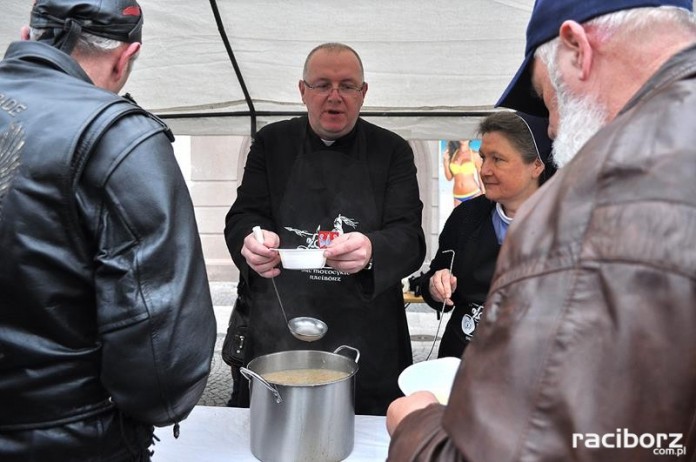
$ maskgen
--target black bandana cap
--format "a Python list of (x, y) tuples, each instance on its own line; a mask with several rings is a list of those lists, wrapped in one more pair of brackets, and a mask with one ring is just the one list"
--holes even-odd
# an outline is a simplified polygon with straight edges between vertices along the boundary
[(143, 19), (141, 8), (135, 0), (36, 0), (31, 13), (30, 25), (32, 28), (53, 30), (41, 40), (50, 40), (54, 46), (67, 53), (71, 52), (81, 32), (85, 32), (101, 37), (128, 43), (141, 42)]

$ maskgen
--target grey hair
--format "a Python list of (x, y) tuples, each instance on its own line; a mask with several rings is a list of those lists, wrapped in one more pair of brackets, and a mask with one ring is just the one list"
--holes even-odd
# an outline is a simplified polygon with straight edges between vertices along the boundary
[[(73, 53), (88, 54), (99, 54), (108, 53), (116, 49), (120, 46), (124, 44), (124, 42), (98, 36), (90, 33), (82, 32), (77, 41), (74, 48)], [(30, 40), (40, 40), (47, 31), (47, 29), (30, 28)]]
[(356, 51), (351, 47), (347, 45), (341, 43), (335, 42), (329, 42), (317, 46), (313, 49), (309, 53), (305, 61), (303, 69), (303, 79), (307, 80), (308, 73), (309, 63), (312, 56), (318, 51), (322, 50), (326, 50), (332, 52), (336, 52), (347, 51), (353, 54), (357, 59), (359, 64), (360, 70), (360, 77), (363, 82), (364, 80), (364, 70), (362, 61), (360, 57)]
[(555, 59), (560, 41), (559, 37), (555, 37), (555, 38), (539, 46), (536, 50), (534, 56), (542, 61), (546, 65), (550, 79), (556, 91), (556, 80), (557, 72), (556, 61)]
[(612, 35), (620, 29), (624, 30), (635, 31), (644, 28), (649, 28), (657, 22), (667, 22), (673, 24), (679, 24), (692, 30), (696, 30), (696, 22), (693, 13), (683, 8), (672, 6), (663, 6), (659, 7), (648, 7), (623, 10), (612, 13), (595, 18), (586, 23), (596, 28), (606, 34)]
[[(659, 7), (648, 7), (623, 10), (600, 16), (583, 24), (597, 29), (602, 40), (607, 40), (620, 32), (636, 32), (642, 29), (652, 27), (657, 22), (666, 22), (672, 24), (677, 24), (691, 31), (696, 31), (696, 18), (692, 12), (682, 8), (671, 6), (663, 6)], [(541, 59), (547, 66), (551, 77), (556, 74), (555, 57), (558, 49), (559, 37), (555, 38), (539, 46), (535, 52), (535, 57)]]
[[(630, 32), (634, 33), (642, 29), (652, 27), (657, 22), (665, 22), (671, 24), (677, 24), (689, 30), (696, 31), (696, 18), (692, 12), (682, 8), (670, 6), (635, 8), (610, 13), (587, 21), (584, 25), (596, 28), (601, 39), (607, 41), (620, 32)], [(560, 41), (559, 36), (539, 46), (536, 50), (534, 56), (539, 59), (546, 65), (550, 80), (555, 90), (559, 92), (560, 77), (555, 58), (557, 53)]]

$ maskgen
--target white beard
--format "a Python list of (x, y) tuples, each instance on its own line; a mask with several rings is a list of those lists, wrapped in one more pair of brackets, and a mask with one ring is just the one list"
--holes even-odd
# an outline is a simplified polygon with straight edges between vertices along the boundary
[(579, 97), (570, 93), (554, 66), (550, 66), (549, 70), (557, 95), (559, 118), (559, 124), (553, 144), (553, 158), (558, 168), (562, 167), (570, 161), (591, 137), (595, 135), (607, 122), (607, 111), (591, 97)]

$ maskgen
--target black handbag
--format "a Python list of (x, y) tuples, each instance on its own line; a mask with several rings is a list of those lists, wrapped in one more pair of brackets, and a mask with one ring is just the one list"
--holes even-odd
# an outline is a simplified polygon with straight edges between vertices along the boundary
[(231, 313), (225, 338), (223, 342), (221, 355), (223, 360), (227, 365), (239, 367), (244, 365), (244, 357), (245, 349), (248, 339), (249, 308), (242, 295), (238, 295)]

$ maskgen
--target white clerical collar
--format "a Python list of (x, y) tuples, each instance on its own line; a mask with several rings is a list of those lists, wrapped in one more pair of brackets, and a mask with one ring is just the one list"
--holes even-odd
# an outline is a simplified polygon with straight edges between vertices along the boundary
[(336, 140), (329, 140), (321, 139), (321, 140), (326, 146), (330, 146), (335, 143)]
[(512, 220), (512, 218), (507, 216), (504, 211), (500, 203), (496, 203), (496, 210), (499, 216), (506, 224), (510, 224)]

